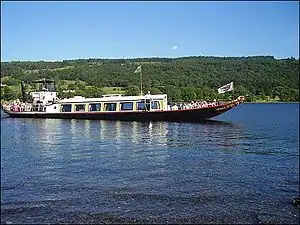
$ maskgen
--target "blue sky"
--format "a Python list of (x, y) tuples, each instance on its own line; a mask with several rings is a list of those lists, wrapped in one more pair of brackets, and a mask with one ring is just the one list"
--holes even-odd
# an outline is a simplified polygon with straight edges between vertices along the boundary
[(289, 2), (237, 2), (140, 2), (7, 2), (2, 1), (1, 26), (1, 61), (32, 60), (57, 60), (87, 58), (121, 58), (150, 57), (175, 57), (196, 55), (207, 56), (238, 56), (271, 55), (276, 58), (299, 57), (299, 2)]

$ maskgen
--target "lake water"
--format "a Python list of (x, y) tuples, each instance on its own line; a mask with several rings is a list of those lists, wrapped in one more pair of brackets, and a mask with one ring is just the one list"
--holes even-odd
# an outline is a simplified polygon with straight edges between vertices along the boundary
[(277, 223), (296, 224), (300, 222), (298, 208), (292, 204), (294, 198), (299, 196), (299, 104), (243, 104), (221, 116), (214, 118), (214, 122), (198, 123), (101, 121), (76, 120), (9, 118), (1, 113), (1, 223), (240, 223)]

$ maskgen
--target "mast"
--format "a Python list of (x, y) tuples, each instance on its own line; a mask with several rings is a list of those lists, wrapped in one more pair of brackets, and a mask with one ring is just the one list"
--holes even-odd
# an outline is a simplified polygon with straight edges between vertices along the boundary
[(141, 95), (143, 95), (142, 88), (142, 67), (140, 63), (140, 70), (141, 68), (140, 75), (141, 89), (140, 88), (141, 92)]
[(22, 96), (22, 100), (24, 103), (27, 99), (26, 91), (25, 86), (25, 82), (23, 81), (21, 81), (21, 88)]

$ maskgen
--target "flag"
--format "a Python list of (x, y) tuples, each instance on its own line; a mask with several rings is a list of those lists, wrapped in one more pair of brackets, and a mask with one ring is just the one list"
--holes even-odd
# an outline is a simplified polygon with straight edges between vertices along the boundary
[(231, 91), (233, 90), (233, 82), (231, 82), (219, 88), (218, 89), (218, 94), (219, 94)]
[(141, 73), (141, 66), (142, 65), (138, 66), (134, 72), (135, 73)]

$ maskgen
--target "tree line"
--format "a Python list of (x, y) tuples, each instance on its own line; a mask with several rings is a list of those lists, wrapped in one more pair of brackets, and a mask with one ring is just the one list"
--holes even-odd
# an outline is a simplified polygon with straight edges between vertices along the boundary
[[(1, 89), (1, 99), (8, 100), (18, 96), (21, 93), (16, 93), (9, 87), (20, 85), (21, 80), (29, 83), (37, 79), (44, 78), (54, 79), (58, 88), (60, 97), (71, 97), (78, 94), (88, 97), (98, 97), (105, 93), (103, 87), (121, 87), (125, 95), (138, 95), (140, 92), (140, 74), (134, 72), (138, 65), (142, 65), (142, 74), (143, 88), (144, 92), (150, 91), (152, 94), (167, 93), (170, 101), (174, 102), (207, 99), (228, 99), (242, 95), (246, 96), (246, 101), (265, 101), (269, 100), (286, 101), (295, 101), (299, 102), (299, 59), (292, 58), (282, 59), (276, 59), (272, 56), (236, 57), (214, 57), (195, 56), (191, 57), (169, 58), (146, 58), (124, 59), (89, 59), (67, 60), (53, 62), (37, 61), (36, 62), (28, 61), (1, 62), (1, 76), (2, 84), (9, 85)], [(234, 91), (219, 95), (216, 90), (223, 85), (232, 81), (234, 84)], [(66, 87), (76, 92), (63, 92), (65, 88), (64, 81), (75, 81)]]

